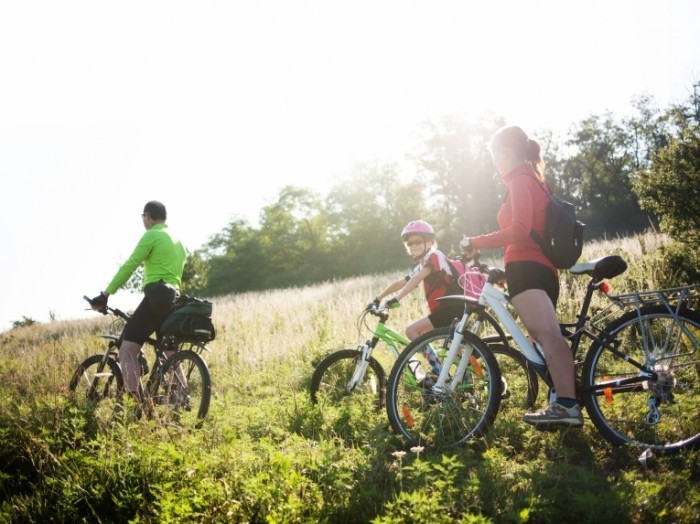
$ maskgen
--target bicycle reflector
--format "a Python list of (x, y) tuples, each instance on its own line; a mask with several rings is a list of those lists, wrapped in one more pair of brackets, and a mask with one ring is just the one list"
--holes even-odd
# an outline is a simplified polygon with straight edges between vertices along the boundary
[(483, 374), (483, 370), (481, 366), (474, 356), (470, 354), (469, 360), (472, 365), (477, 376), (482, 376)]
[(607, 295), (610, 291), (610, 285), (606, 282), (601, 282), (599, 288), (600, 291)]
[[(608, 405), (612, 404), (613, 400), (612, 388), (611, 387), (607, 387), (603, 389), (605, 400)], [(610, 381), (610, 377), (606, 376), (603, 377), (604, 382)]]
[(405, 405), (402, 406), (402, 411), (407, 424), (409, 427), (413, 427), (415, 423), (413, 418), (408, 407)]

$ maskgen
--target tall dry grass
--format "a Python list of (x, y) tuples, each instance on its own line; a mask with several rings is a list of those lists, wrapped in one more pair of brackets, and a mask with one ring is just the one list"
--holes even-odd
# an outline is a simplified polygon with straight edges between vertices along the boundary
[[(0, 463), (0, 522), (124, 522), (128, 521), (159, 522), (402, 522), (410, 518), (448, 521), (550, 522), (574, 519), (581, 522), (694, 521), (700, 516), (699, 460), (697, 452), (664, 461), (653, 472), (638, 468), (635, 451), (610, 447), (588, 423), (581, 432), (541, 433), (521, 423), (518, 413), (500, 415), (490, 437), (447, 455), (401, 455), (404, 443), (390, 432), (384, 412), (357, 412), (310, 405), (307, 388), (315, 362), (332, 350), (357, 346), (368, 338), (367, 330), (357, 331), (357, 319), (363, 308), (386, 284), (405, 273), (398, 271), (324, 283), (314, 286), (212, 298), (217, 335), (206, 357), (213, 379), (213, 400), (207, 421), (199, 431), (159, 425), (150, 420), (132, 423), (100, 418), (72, 403), (66, 385), (74, 367), (88, 355), (102, 352), (106, 343), (99, 334), (113, 329), (106, 317), (17, 328), (0, 335), (0, 436), (3, 440)], [(611, 283), (616, 293), (652, 288), (670, 279), (662, 252), (667, 238), (652, 233), (591, 243), (584, 248), (583, 260), (618, 253), (629, 263), (629, 270)], [(587, 280), (562, 271), (561, 318), (573, 318)], [(420, 289), (393, 311), (389, 324), (401, 333), (411, 320), (427, 313)], [(118, 294), (109, 301), (119, 307)]]

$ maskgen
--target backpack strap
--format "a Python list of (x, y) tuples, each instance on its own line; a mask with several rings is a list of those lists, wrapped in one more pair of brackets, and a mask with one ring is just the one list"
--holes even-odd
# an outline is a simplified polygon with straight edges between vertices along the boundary
[[(550, 201), (550, 203), (553, 198), (553, 193), (551, 189), (548, 185), (530, 172), (525, 172), (517, 176), (528, 176), (536, 181), (537, 184), (547, 196)], [(543, 250), (545, 243), (540, 234), (536, 232), (534, 228), (531, 228), (530, 237), (534, 239)]]

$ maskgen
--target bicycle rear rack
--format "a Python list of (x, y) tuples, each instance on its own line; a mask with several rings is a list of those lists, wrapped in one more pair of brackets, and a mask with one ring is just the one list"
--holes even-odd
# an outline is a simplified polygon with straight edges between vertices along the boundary
[(675, 316), (684, 307), (697, 310), (700, 305), (700, 284), (680, 287), (642, 291), (616, 295), (606, 294), (608, 302), (591, 316), (589, 324), (600, 330), (610, 321), (618, 316), (622, 312), (635, 310), (639, 312), (643, 306), (659, 305), (664, 307), (668, 312)]
[(637, 309), (642, 306), (647, 305), (663, 305), (670, 309), (674, 305), (673, 309), (677, 309), (683, 306), (692, 307), (694, 303), (700, 299), (700, 284), (680, 287), (645, 291), (616, 295), (607, 295), (610, 299), (624, 309), (631, 308)]

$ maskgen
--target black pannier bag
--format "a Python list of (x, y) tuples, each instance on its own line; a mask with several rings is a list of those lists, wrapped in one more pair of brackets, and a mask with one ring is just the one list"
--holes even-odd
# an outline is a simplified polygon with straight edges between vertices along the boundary
[(184, 341), (199, 342), (207, 342), (215, 339), (215, 329), (211, 320), (212, 308), (212, 303), (210, 302), (189, 297), (183, 296), (176, 303), (173, 311), (167, 316), (162, 325), (160, 331), (162, 335), (172, 335)]

